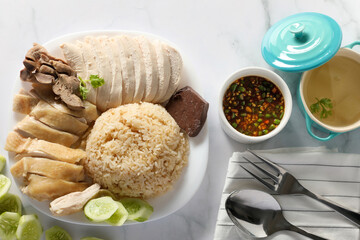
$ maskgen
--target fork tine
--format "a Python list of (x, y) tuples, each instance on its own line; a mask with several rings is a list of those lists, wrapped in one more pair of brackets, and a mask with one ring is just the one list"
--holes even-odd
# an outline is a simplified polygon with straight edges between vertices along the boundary
[(253, 173), (246, 168), (244, 166), (240, 165), (243, 169), (259, 181), (271, 190), (274, 191), (275, 191), (275, 186), (264, 180)]
[(285, 172), (287, 171), (278, 165), (279, 164), (274, 163), (271, 161), (261, 156), (249, 149), (247, 149), (247, 151), (254, 155), (256, 157), (264, 162), (269, 166), (274, 169), (274, 170), (278, 172), (277, 173)]
[(273, 179), (274, 181), (274, 182), (278, 183), (279, 180), (278, 177), (271, 173), (267, 171), (261, 167), (255, 164), (247, 158), (244, 155), (243, 158), (253, 165), (255, 167), (265, 174), (266, 175)]

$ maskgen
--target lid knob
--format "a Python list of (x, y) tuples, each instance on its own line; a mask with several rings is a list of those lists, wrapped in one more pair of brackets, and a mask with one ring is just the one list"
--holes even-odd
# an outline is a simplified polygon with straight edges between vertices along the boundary
[(297, 39), (298, 39), (302, 38), (304, 29), (305, 28), (304, 24), (300, 23), (295, 23), (290, 26), (289, 31), (294, 34)]

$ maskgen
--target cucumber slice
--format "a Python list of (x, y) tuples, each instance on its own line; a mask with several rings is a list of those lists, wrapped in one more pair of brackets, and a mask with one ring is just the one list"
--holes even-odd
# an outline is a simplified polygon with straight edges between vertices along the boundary
[(0, 239), (5, 240), (16, 240), (16, 231), (19, 223), (20, 217), (21, 216), (17, 213), (9, 212), (5, 212), (0, 215)]
[(24, 215), (20, 218), (18, 227), (16, 232), (16, 236), (18, 240), (40, 240), (41, 238), (42, 232), (42, 228), (38, 218), (37, 215)]
[(62, 228), (58, 226), (53, 226), (45, 231), (45, 239), (48, 240), (72, 240), (71, 236)]
[(4, 156), (0, 155), (0, 172), (2, 172), (5, 166), (6, 162), (6, 158)]
[(116, 200), (116, 198), (114, 194), (108, 190), (106, 189), (100, 189), (98, 193), (93, 197), (91, 198), (94, 199), (106, 196), (108, 196), (112, 198), (114, 200)]
[(108, 196), (104, 196), (106, 197), (102, 197), (95, 199), (91, 200), (85, 205), (84, 212), (87, 217), (91, 220), (97, 222), (105, 221), (106, 220), (110, 218), (116, 211), (119, 207), (117, 203), (110, 197)]
[(125, 198), (120, 200), (120, 201), (128, 212), (129, 216), (128, 217), (129, 220), (135, 220), (133, 221), (143, 222), (147, 220), (153, 212), (153, 208), (150, 204), (143, 200), (135, 198)]
[(104, 240), (99, 238), (94, 237), (84, 237), (79, 240)]
[(2, 214), (4, 212), (15, 212), (21, 215), (22, 211), (22, 206), (20, 198), (16, 195), (10, 193), (6, 193), (0, 200), (0, 214)]
[(126, 221), (128, 217), (128, 213), (124, 206), (119, 202), (117, 201), (115, 202), (118, 204), (118, 208), (114, 214), (107, 220), (105, 221), (108, 223), (115, 226), (119, 226), (123, 225), (125, 221)]
[(0, 199), (7, 193), (11, 185), (11, 180), (4, 175), (2, 174), (0, 174)]

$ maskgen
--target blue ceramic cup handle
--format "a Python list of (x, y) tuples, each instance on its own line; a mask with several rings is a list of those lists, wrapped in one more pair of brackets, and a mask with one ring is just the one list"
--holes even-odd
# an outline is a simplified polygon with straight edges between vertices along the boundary
[(360, 41), (356, 41), (352, 43), (345, 46), (343, 47), (348, 48), (352, 49), (354, 46), (359, 45), (360, 45)]
[(320, 141), (326, 141), (330, 140), (335, 137), (341, 134), (341, 133), (330, 132), (330, 134), (326, 137), (323, 138), (316, 135), (312, 132), (312, 126), (313, 122), (310, 117), (306, 114), (305, 113), (306, 126), (308, 133), (314, 138)]

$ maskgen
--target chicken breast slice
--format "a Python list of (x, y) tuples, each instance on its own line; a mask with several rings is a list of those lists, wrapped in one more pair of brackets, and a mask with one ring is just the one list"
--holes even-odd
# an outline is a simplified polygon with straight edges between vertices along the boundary
[(106, 111), (106, 106), (111, 88), (112, 84), (112, 64), (109, 53), (105, 50), (107, 43), (105, 40), (106, 36), (103, 36), (95, 38), (91, 41), (91, 45), (94, 52), (95, 50), (96, 56), (96, 61), (98, 68), (99, 73), (99, 77), (103, 78), (104, 79), (104, 83), (101, 87), (97, 88), (96, 107), (102, 112)]
[(30, 116), (33, 116), (37, 120), (49, 126), (61, 131), (65, 131), (79, 136), (83, 134), (87, 129), (88, 125), (80, 121), (76, 118), (72, 116), (62, 112), (52, 107), (44, 101), (40, 101), (36, 106), (30, 113)]
[(135, 38), (139, 43), (142, 54), (143, 62), (144, 60), (146, 78), (145, 91), (142, 101), (151, 102), (154, 98), (157, 92), (158, 88), (159, 81), (158, 77), (158, 73), (157, 58), (155, 49), (153, 44), (151, 44), (149, 39), (143, 36), (139, 36)]
[(159, 77), (159, 85), (158, 90), (155, 97), (152, 102), (157, 103), (161, 103), (162, 99), (163, 99), (167, 92), (170, 80), (170, 60), (165, 48), (162, 43), (158, 40), (153, 41), (153, 42), (156, 52)]
[(122, 103), (123, 82), (122, 69), (122, 64), (120, 58), (120, 51), (119, 46), (116, 39), (114, 38), (110, 38), (110, 43), (112, 50), (112, 61), (114, 62), (113, 67), (113, 75), (112, 86), (111, 88), (109, 101), (107, 105), (108, 109), (117, 107), (121, 105)]
[(44, 101), (54, 108), (62, 112), (78, 118), (85, 118), (88, 123), (90, 123), (96, 120), (99, 117), (96, 106), (88, 101), (84, 101), (84, 108), (83, 110), (79, 110), (77, 111), (69, 109), (65, 104), (58, 102), (54, 100), (55, 96), (45, 88), (44, 88), (37, 84), (33, 84), (34, 88), (30, 90), (30, 93), (35, 97)]
[(85, 174), (84, 176), (84, 171), (83, 166), (49, 159), (45, 158), (24, 157), (19, 161), (14, 164), (10, 169), (11, 173), (15, 178), (19, 178), (26, 177), (29, 173), (36, 174), (43, 176), (57, 179), (61, 179), (69, 181), (76, 182), (84, 180)]
[(25, 135), (27, 135), (34, 138), (41, 139), (47, 141), (61, 144), (65, 146), (69, 147), (79, 139), (79, 137), (73, 134), (72, 134), (54, 129), (38, 121), (34, 118), (28, 115), (16, 125), (15, 129)]
[(86, 183), (76, 183), (64, 180), (45, 177), (33, 174), (30, 174), (28, 178), (29, 183), (26, 187), (21, 189), (24, 193), (33, 198), (39, 201), (49, 200), (53, 200), (59, 197), (67, 194), (72, 192), (81, 191), (85, 190), (89, 185)]
[(23, 94), (15, 94), (14, 98), (13, 99), (13, 111), (18, 113), (25, 114), (29, 114), (39, 101), (40, 100), (32, 96)]
[(50, 203), (50, 211), (55, 215), (59, 216), (68, 215), (77, 212), (81, 211), (87, 202), (94, 196), (98, 193), (100, 189), (100, 185), (96, 183), (81, 192), (73, 192), (58, 198), (54, 200)]
[(80, 149), (74, 149), (66, 147), (62, 145), (41, 140), (23, 137), (19, 133), (15, 132), (10, 132), (7, 137), (5, 147), (6, 151), (14, 152), (23, 156), (21, 157), (27, 156), (40, 157), (44, 157), (69, 163), (79, 163), (82, 159), (86, 158), (86, 152)]
[(139, 43), (138, 43), (134, 37), (126, 36), (127, 40), (130, 47), (131, 57), (132, 55), (134, 65), (135, 83), (135, 90), (133, 98), (133, 103), (142, 101), (143, 96), (145, 91), (146, 81), (146, 75), (144, 61), (140, 47)]
[(183, 64), (182, 59), (178, 51), (169, 45), (163, 44), (163, 46), (165, 49), (170, 61), (170, 69), (171, 71), (169, 85), (165, 95), (161, 100), (160, 98), (160, 102), (163, 102), (168, 101), (177, 89), (179, 85), (181, 80), (181, 76), (182, 66)]
[(60, 45), (60, 49), (61, 48), (67, 63), (71, 66), (70, 67), (74, 69), (77, 74), (78, 75), (83, 76), (84, 72), (86, 72), (85, 63), (85, 62), (82, 56), (82, 50), (76, 45), (72, 43), (64, 43)]
[[(89, 79), (91, 74), (92, 75), (97, 75), (102, 78), (100, 70), (101, 69), (100, 60), (99, 62), (98, 58), (102, 57), (97, 55), (98, 53), (97, 49), (99, 44), (95, 37), (87, 36), (89, 37), (85, 37), (84, 52), (84, 57), (86, 57), (91, 65), (91, 67), (88, 63), (88, 71), (87, 78), (85, 79)], [(87, 87), (89, 91), (87, 99), (89, 101), (92, 103), (97, 105), (97, 101), (98, 93), (99, 88), (93, 88), (90, 83), (91, 82), (87, 82)]]
[(115, 37), (116, 41), (118, 44), (119, 48), (120, 58), (122, 69), (123, 82), (122, 91), (123, 89), (122, 96), (122, 104), (131, 103), (132, 103), (135, 91), (135, 74), (133, 57), (132, 57), (130, 48), (130, 44), (126, 36), (122, 35), (118, 37)]

